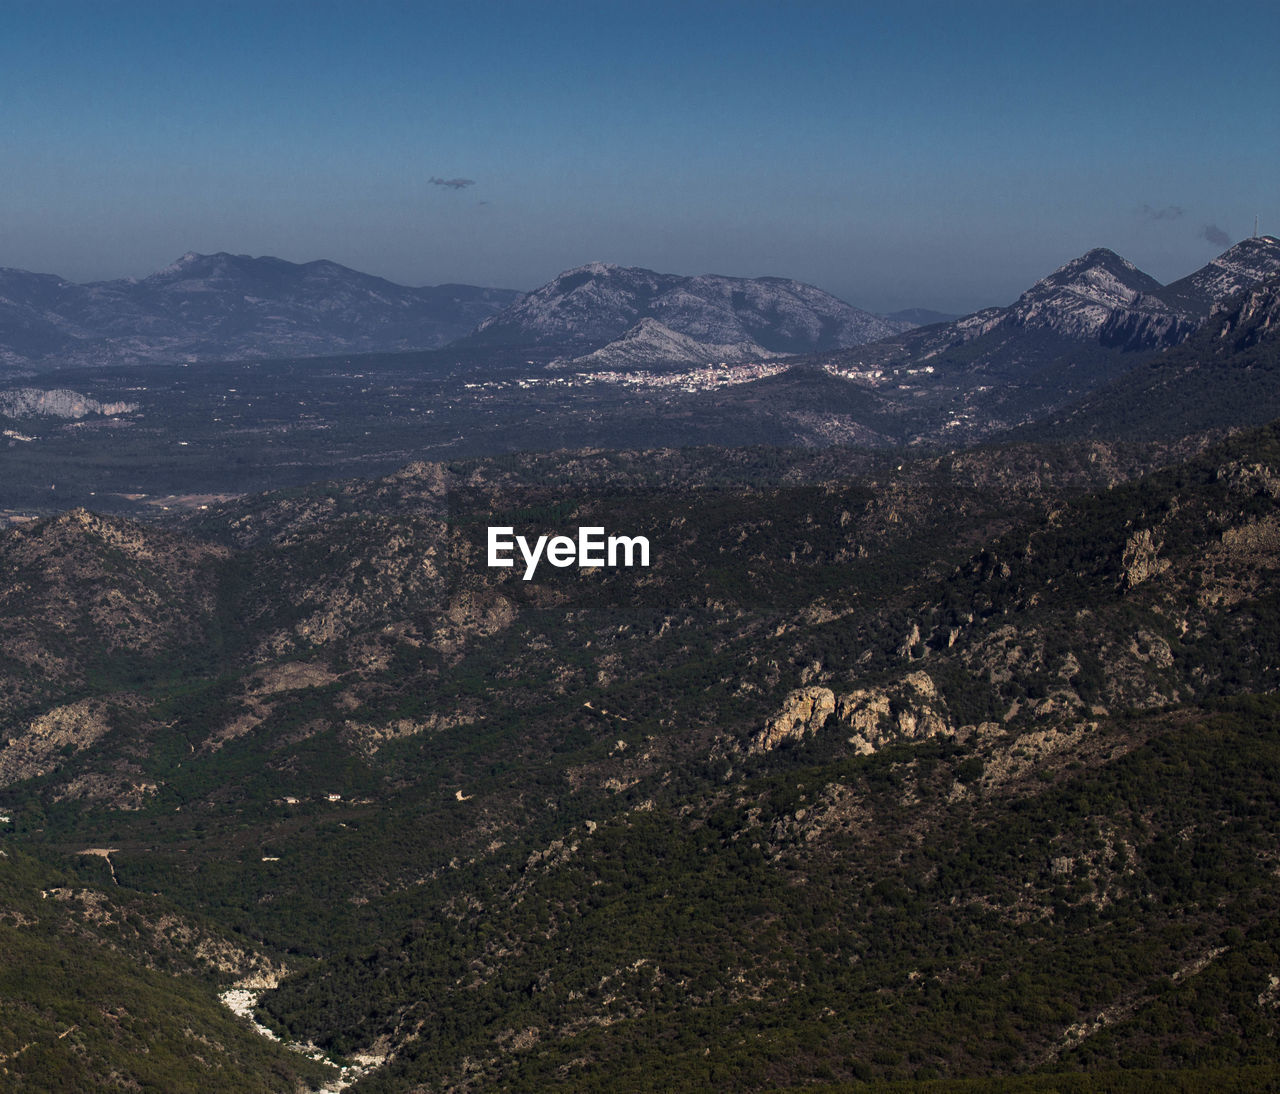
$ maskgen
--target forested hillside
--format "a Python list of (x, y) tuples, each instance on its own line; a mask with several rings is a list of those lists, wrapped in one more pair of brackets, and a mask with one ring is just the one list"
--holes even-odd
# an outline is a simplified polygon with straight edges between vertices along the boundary
[[(0, 547), (10, 579), (4, 683), (6, 849), (58, 863), (72, 891), (163, 902), (276, 970), (258, 981), (260, 1018), (286, 1038), (382, 1062), (352, 1089), (755, 1089), (798, 1083), (1176, 1069), (1252, 1084), (1274, 1078), (1277, 880), (1269, 833), (1278, 791), (1274, 691), (1280, 646), (1274, 582), (1280, 489), (1280, 431), (1270, 426), (1191, 456), (1147, 446), (1006, 447), (917, 460), (853, 450), (704, 450), (562, 454), (409, 466), (395, 475), (232, 501), (156, 528), (75, 512), (8, 533)], [(534, 535), (590, 525), (651, 540), (649, 568), (496, 570), (485, 565), (486, 529), (496, 524)], [(209, 1002), (246, 973), (169, 968)], [(158, 944), (139, 935), (134, 961)]]

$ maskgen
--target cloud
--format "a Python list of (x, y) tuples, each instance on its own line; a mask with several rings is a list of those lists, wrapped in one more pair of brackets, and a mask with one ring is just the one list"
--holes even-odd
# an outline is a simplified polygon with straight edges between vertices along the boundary
[(459, 190), (475, 185), (475, 180), (463, 178), (456, 178), (446, 179), (433, 176), (427, 181), (434, 185)]
[(1226, 247), (1231, 244), (1231, 239), (1226, 232), (1217, 226), (1212, 224), (1204, 225), (1199, 237), (1204, 239), (1217, 246)]
[(1139, 211), (1141, 215), (1150, 220), (1175, 220), (1181, 217), (1184, 212), (1183, 208), (1175, 205), (1171, 205), (1157, 209), (1148, 204), (1144, 203)]

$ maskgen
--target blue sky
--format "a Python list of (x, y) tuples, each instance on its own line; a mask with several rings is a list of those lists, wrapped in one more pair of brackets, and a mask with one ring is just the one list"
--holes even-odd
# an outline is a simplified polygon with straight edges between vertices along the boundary
[(1163, 281), (1188, 273), (1254, 227), (1280, 235), (1280, 63), (1280, 5), (1104, 3), (537, 3), (29, 3), (13, 0), (0, 7), (0, 263), (80, 280), (145, 275), (191, 249), (333, 260), (407, 284), (462, 282), (530, 289), (569, 267), (596, 259), (675, 272), (798, 277), (873, 311), (922, 305), (956, 312), (1011, 300), (1034, 279), (1094, 245), (1112, 247)]

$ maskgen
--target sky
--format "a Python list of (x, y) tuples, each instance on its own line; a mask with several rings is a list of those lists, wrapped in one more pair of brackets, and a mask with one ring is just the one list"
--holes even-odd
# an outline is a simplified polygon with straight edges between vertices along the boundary
[(7, 0), (0, 8), (0, 264), (84, 281), (149, 274), (188, 251), (273, 255), (297, 262), (325, 258), (405, 284), (467, 283), (530, 290), (570, 267), (598, 260), (674, 273), (789, 277), (813, 283), (858, 306), (881, 312), (916, 306), (958, 313), (1012, 301), (1030, 283), (1093, 246), (1108, 246), (1164, 282), (1187, 274), (1254, 229), (1280, 235), (1280, 4), (1012, 2), (783, 3), (545, 2), (386, 3), (74, 2)]

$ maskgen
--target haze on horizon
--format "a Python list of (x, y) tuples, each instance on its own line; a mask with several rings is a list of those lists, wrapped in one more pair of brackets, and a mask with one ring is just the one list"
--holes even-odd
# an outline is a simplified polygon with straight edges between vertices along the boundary
[(1199, 4), (809, 3), (431, 5), (323, 3), (65, 3), (52, 10), (25, 1), (7, 7), (0, 42), (0, 96), (7, 106), (0, 167), (0, 264), (85, 281), (151, 274), (187, 251), (268, 254), (299, 262), (325, 258), (408, 285), (462, 282), (530, 290), (567, 268), (598, 260), (677, 273), (796, 277), (877, 312), (920, 306), (958, 313), (1009, 302), (1032, 281), (1093, 246), (1109, 246), (1164, 282), (1185, 275), (1254, 229), (1277, 232), (1280, 71), (1260, 47), (1280, 33), (1280, 9), (1254, 2), (1217, 12)]

